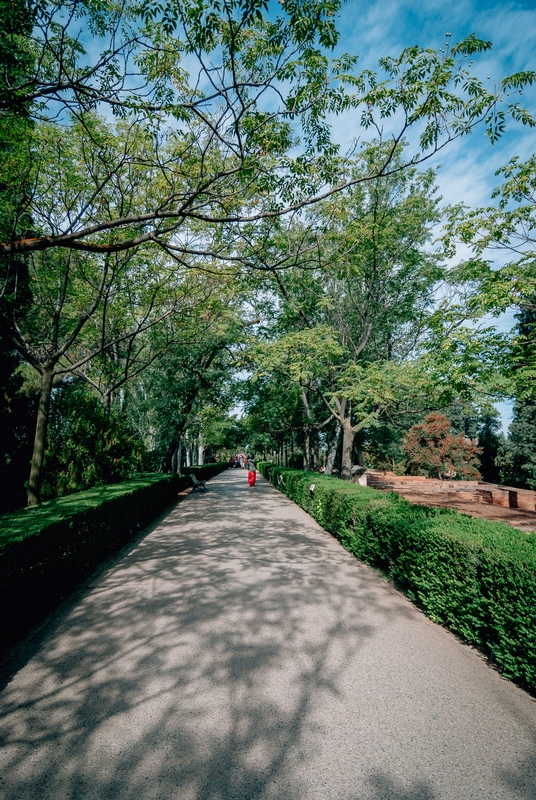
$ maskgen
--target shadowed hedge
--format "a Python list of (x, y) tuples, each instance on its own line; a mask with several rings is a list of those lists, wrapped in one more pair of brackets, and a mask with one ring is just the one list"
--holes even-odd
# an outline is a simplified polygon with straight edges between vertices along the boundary
[(292, 500), (310, 514), (360, 560), (380, 568), (405, 588), (409, 597), (421, 607), (431, 619), (446, 626), (487, 654), (498, 666), (504, 675), (535, 691), (536, 687), (536, 533), (527, 534), (503, 523), (472, 518), (448, 509), (438, 509), (412, 505), (402, 497), (317, 474), (283, 468), (263, 462), (258, 465), (259, 471)]
[[(125, 482), (96, 488), (0, 516), (0, 649), (4, 650), (55, 607), (75, 586), (89, 576), (98, 565), (118, 551), (166, 508), (176, 501), (178, 492), (192, 484), (187, 476), (146, 474)], [(226, 468), (227, 464), (208, 464), (201, 467), (187, 468), (187, 474), (194, 473), (199, 480), (207, 480)]]

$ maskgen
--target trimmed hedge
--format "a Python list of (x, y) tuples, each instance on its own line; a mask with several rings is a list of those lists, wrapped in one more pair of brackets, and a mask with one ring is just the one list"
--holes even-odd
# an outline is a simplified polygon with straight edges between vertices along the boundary
[(183, 477), (187, 477), (193, 473), (198, 480), (208, 480), (220, 473), (228, 468), (228, 463), (226, 462), (218, 463), (214, 462), (212, 463), (208, 463), (201, 466), (181, 467), (182, 472), (181, 473)]
[[(191, 485), (187, 476), (155, 474), (145, 474), (125, 482), (101, 487), (45, 502), (35, 507), (0, 515), (0, 649), (4, 650), (41, 619), (78, 584), (90, 575), (98, 565), (118, 551), (161, 512), (176, 501), (178, 492)], [(203, 467), (189, 468), (199, 479), (206, 480), (226, 468), (227, 464), (208, 464)]]
[(527, 534), (508, 525), (460, 515), (454, 510), (416, 506), (394, 493), (381, 493), (376, 490), (322, 475), (283, 468), (262, 461), (258, 470), (290, 498), (310, 514), (360, 560), (380, 568), (405, 588), (409, 597), (420, 606), (431, 619), (446, 626), (487, 654), (506, 676), (535, 691), (536, 687), (536, 534)]

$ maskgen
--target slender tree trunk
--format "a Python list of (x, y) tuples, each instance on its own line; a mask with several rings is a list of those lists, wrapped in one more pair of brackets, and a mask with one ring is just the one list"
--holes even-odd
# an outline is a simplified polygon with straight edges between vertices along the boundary
[(312, 451), (312, 467), (313, 471), (318, 471), (319, 467), (319, 440), (318, 431), (316, 431), (313, 444)]
[(204, 447), (202, 439), (200, 435), (198, 442), (198, 462), (199, 466), (204, 464)]
[(178, 445), (177, 445), (174, 450), (171, 462), (171, 472), (174, 473), (178, 472), (178, 463), (177, 459), (178, 451)]
[(42, 471), (46, 442), (51, 393), (54, 373), (53, 368), (45, 368), (41, 376), (41, 385), (37, 416), (33, 451), (31, 465), (28, 494), (28, 506), (34, 506), (39, 503), (42, 480)]
[(104, 393), (103, 400), (105, 415), (107, 419), (110, 417), (111, 409), (112, 396), (112, 392), (113, 391), (109, 390)]
[(177, 438), (173, 438), (169, 444), (161, 463), (160, 472), (165, 473), (169, 473), (173, 471), (173, 464), (177, 446), (178, 442)]
[(355, 432), (351, 424), (350, 418), (346, 417), (344, 421), (343, 428), (342, 458), (341, 463), (341, 479), (351, 481), (352, 455)]
[(312, 467), (311, 460), (311, 433), (310, 428), (307, 424), (304, 429), (304, 451), (305, 449), (304, 458), (304, 469), (307, 471), (311, 471)]
[(328, 452), (326, 464), (325, 469), (325, 475), (331, 476), (335, 461), (339, 444), (341, 428), (340, 424), (337, 422), (335, 434), (331, 442)]

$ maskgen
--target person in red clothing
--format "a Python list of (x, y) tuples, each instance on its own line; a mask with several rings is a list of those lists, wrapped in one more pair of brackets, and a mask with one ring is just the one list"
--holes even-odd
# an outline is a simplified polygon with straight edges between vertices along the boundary
[(249, 456), (247, 461), (248, 465), (248, 484), (251, 486), (255, 486), (256, 480), (256, 464), (255, 460), (253, 456)]

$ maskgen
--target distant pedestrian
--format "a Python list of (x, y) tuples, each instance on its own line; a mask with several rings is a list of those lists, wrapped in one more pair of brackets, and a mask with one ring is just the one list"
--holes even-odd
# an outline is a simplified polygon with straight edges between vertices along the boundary
[(256, 462), (253, 456), (248, 456), (247, 462), (248, 468), (248, 484), (251, 486), (255, 486), (256, 480)]

